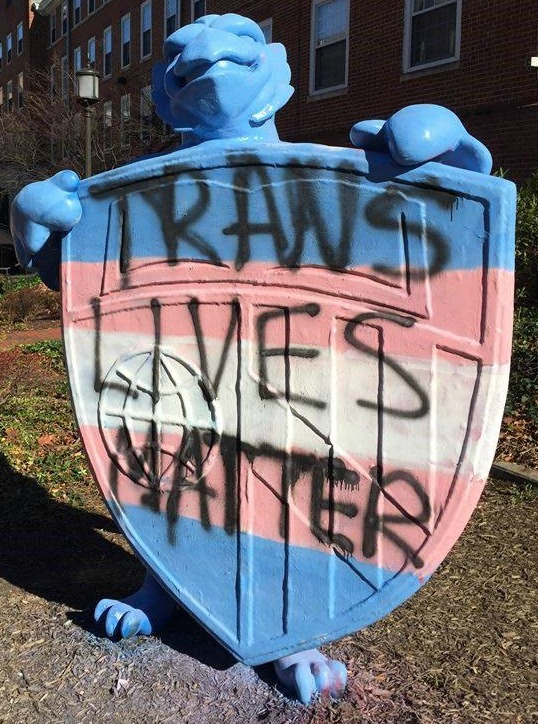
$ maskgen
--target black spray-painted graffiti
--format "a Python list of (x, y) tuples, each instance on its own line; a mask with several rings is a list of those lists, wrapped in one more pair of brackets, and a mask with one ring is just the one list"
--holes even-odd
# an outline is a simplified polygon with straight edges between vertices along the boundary
[[(236, 432), (223, 434), (216, 439), (214, 430), (192, 429), (177, 451), (173, 479), (165, 500), (169, 540), (173, 544), (178, 534), (180, 504), (184, 496), (196, 496), (200, 521), (207, 530), (214, 525), (211, 515), (211, 502), (218, 494), (210, 486), (204, 467), (208, 449), (217, 444), (224, 472), (224, 529), (229, 536), (236, 533), (240, 516), (238, 482), (242, 461), (246, 460), (262, 486), (267, 483), (256, 471), (256, 462), (278, 462), (280, 478), (277, 496), (281, 502), (279, 528), (281, 538), (286, 541), (289, 535), (290, 495), (299, 481), (307, 482), (310, 492), (309, 524), (312, 535), (344, 556), (356, 553), (356, 543), (338, 530), (339, 515), (357, 522), (363, 557), (372, 558), (377, 554), (380, 536), (389, 540), (419, 568), (424, 562), (401, 533), (401, 526), (419, 526), (427, 537), (431, 508), (428, 494), (409, 469), (383, 471), (383, 429), (386, 420), (392, 418), (419, 418), (428, 414), (429, 402), (425, 391), (414, 377), (385, 353), (381, 339), (378, 349), (370, 348), (357, 338), (357, 330), (361, 324), (380, 329), (383, 323), (397, 324), (404, 329), (414, 326), (414, 319), (382, 311), (357, 315), (346, 323), (344, 337), (350, 347), (378, 360), (379, 374), (377, 404), (357, 397), (356, 405), (377, 408), (378, 434), (377, 465), (369, 471), (369, 479), (364, 479), (335, 454), (333, 442), (305, 414), (297, 409), (297, 403), (316, 409), (325, 409), (329, 401), (298, 395), (291, 388), (291, 371), (294, 358), (316, 358), (318, 350), (292, 346), (290, 321), (296, 315), (314, 318), (320, 313), (319, 304), (310, 303), (293, 307), (273, 308), (259, 313), (255, 325), (260, 400), (284, 400), (293, 415), (323, 441), (328, 451), (326, 457), (295, 450), (282, 450), (268, 444), (251, 445), (244, 440), (242, 426), (242, 309), (239, 300), (229, 303), (230, 317), (216, 368), (211, 374), (198, 301), (193, 298), (187, 305), (198, 352), (198, 364), (207, 389), (217, 397), (225, 370), (233, 354), (236, 358)], [(147, 441), (125, 458), (121, 468), (128, 477), (147, 488), (141, 495), (141, 504), (155, 511), (161, 510), (162, 498), (159, 475), (147, 476), (147, 469), (152, 467), (159, 444), (153, 424)], [(384, 366), (393, 370), (417, 404), (410, 410), (401, 410), (383, 404)], [(370, 485), (366, 509), (361, 511), (356, 503), (337, 500), (338, 488), (358, 489), (361, 485)], [(162, 327), (160, 302), (154, 298), (151, 302), (155, 333), (154, 359), (154, 376), (158, 374)], [(267, 324), (276, 319), (284, 323), (284, 344), (277, 348), (267, 344)], [(398, 482), (419, 507), (419, 513), (409, 514), (391, 493), (391, 488)], [(96, 299), (94, 305), (97, 332), (96, 351), (96, 389), (102, 389), (100, 355), (100, 306)], [(280, 356), (284, 363), (284, 379), (278, 384), (270, 376), (266, 360)], [(388, 515), (380, 511), (385, 499), (399, 511)], [(117, 480), (117, 461), (112, 461), (111, 482)], [(130, 450), (131, 440), (123, 439), (121, 448)]]
[[(407, 283), (436, 275), (446, 268), (450, 260), (449, 245), (440, 230), (431, 225), (424, 229), (422, 220), (409, 217), (409, 203), (445, 206), (455, 201), (450, 194), (433, 193), (429, 190), (414, 187), (409, 200), (410, 191), (394, 184), (381, 191), (346, 167), (330, 169), (303, 167), (300, 160), (290, 159), (288, 166), (274, 169), (260, 163), (256, 157), (246, 155), (235, 169), (228, 187), (235, 209), (235, 220), (221, 228), (218, 224), (222, 187), (202, 170), (187, 170), (181, 174), (182, 186), (143, 181), (118, 201), (121, 222), (120, 273), (129, 277), (133, 257), (137, 257), (136, 240), (139, 236), (132, 215), (131, 204), (134, 198), (152, 212), (152, 220), (159, 229), (154, 238), (162, 240), (165, 259), (171, 267), (193, 258), (218, 266), (226, 266), (231, 262), (237, 271), (253, 260), (253, 253), (263, 236), (273, 242), (267, 252), (278, 266), (294, 270), (313, 263), (306, 248), (308, 239), (315, 241), (317, 263), (330, 271), (342, 271), (358, 262), (353, 257), (353, 248), (371, 247), (372, 238), (362, 238), (364, 224), (358, 223), (361, 217), (373, 228), (394, 240), (401, 234)], [(372, 270), (388, 277), (402, 275), (401, 261), (398, 257), (393, 266), (385, 261), (372, 261)], [(410, 246), (425, 243), (428, 258), (417, 268), (411, 267)], [(321, 179), (328, 183), (334, 195), (334, 208), (326, 209), (317, 182)], [(222, 258), (221, 243), (214, 238), (235, 240), (232, 258)], [(259, 200), (250, 191), (257, 188), (263, 199), (263, 219), (260, 218)], [(189, 191), (189, 202), (184, 201), (185, 189)]]

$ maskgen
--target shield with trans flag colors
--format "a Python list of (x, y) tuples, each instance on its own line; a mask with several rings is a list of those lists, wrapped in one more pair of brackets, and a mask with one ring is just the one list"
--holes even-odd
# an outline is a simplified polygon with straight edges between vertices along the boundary
[(82, 220), (64, 240), (62, 263), (65, 344), (77, 421), (96, 479), (113, 515), (141, 559), (170, 594), (239, 659), (253, 665), (342, 636), (378, 620), (420, 588), (455, 543), (480, 496), (494, 453), (508, 381), (512, 316), (514, 187), (501, 179), (431, 163), (406, 171), (381, 154), (311, 145), (277, 143), (249, 151), (239, 147), (181, 150), (163, 159), (145, 160), (81, 183)]

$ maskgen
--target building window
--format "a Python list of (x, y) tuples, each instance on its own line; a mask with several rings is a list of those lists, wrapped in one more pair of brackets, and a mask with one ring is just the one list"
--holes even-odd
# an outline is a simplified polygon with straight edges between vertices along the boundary
[(121, 113), (120, 121), (121, 143), (122, 147), (128, 147), (130, 140), (130, 128), (129, 130), (131, 111), (130, 94), (125, 94), (121, 96), (120, 103), (120, 115)]
[(103, 105), (103, 131), (104, 135), (103, 140), (105, 149), (110, 149), (112, 145), (112, 101), (106, 101)]
[(191, 11), (191, 17), (193, 21), (205, 15), (206, 13), (206, 0), (192, 0)]
[(141, 57), (145, 58), (151, 55), (152, 49), (152, 4), (151, 0), (148, 0), (141, 5)]
[(88, 14), (90, 14), (94, 12), (96, 7), (96, 3), (95, 0), (88, 0), (87, 5), (87, 10)]
[(348, 64), (349, 17), (349, 0), (313, 0), (312, 15), (312, 35), (310, 85), (311, 94), (344, 88), (347, 84)]
[(51, 97), (55, 97), (56, 95), (56, 69), (54, 65), (52, 65), (50, 69), (50, 89)]
[(6, 38), (7, 61), (8, 65), (11, 62), (12, 58), (12, 35), (13, 34), (9, 33)]
[(63, 2), (61, 8), (61, 30), (62, 36), (66, 36), (68, 29), (68, 7), (67, 2)]
[(54, 10), (50, 16), (50, 43), (51, 45), (55, 43), (57, 39), (56, 13)]
[(65, 101), (68, 97), (69, 90), (68, 83), (69, 74), (68, 63), (68, 59), (65, 54), (61, 59), (61, 89), (62, 97)]
[(406, 0), (406, 9), (404, 39), (404, 71), (433, 66), (454, 61), (459, 58), (460, 46), (461, 12), (462, 0)]
[(4, 109), (4, 91), (3, 86), (0, 86), (0, 114)]
[(87, 47), (87, 59), (90, 67), (95, 68), (96, 60), (96, 41), (94, 36), (88, 40)]
[(13, 83), (10, 79), (7, 83), (6, 87), (7, 95), (7, 110), (12, 112), (13, 108)]
[(81, 1), (83, 0), (74, 0), (73, 5), (73, 21), (74, 25), (76, 25), (80, 23), (82, 19), (81, 8)]
[(153, 113), (152, 96), (152, 90), (151, 86), (146, 86), (140, 89), (140, 139), (143, 141), (149, 139)]
[(179, 0), (165, 0), (165, 38), (179, 28)]
[(121, 66), (124, 68), (130, 65), (130, 47), (131, 33), (130, 12), (121, 18)]
[(2, 69), (3, 65), (3, 44), (0, 40), (0, 70)]
[(272, 18), (270, 18), (258, 23), (262, 31), (267, 44), (272, 43)]
[(20, 72), (17, 77), (17, 101), (19, 109), (23, 107), (24, 100), (24, 79), (23, 72)]
[(17, 55), (21, 55), (23, 52), (23, 26), (22, 22), (17, 25)]
[(76, 72), (82, 68), (82, 58), (81, 47), (76, 47), (73, 52), (73, 80), (75, 91), (77, 90), (77, 79)]
[(103, 31), (103, 76), (106, 78), (111, 76), (112, 72), (112, 30), (110, 26)]

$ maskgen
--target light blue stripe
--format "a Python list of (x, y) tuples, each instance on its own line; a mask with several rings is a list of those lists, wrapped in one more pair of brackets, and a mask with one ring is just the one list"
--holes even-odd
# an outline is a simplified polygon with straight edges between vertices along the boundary
[(336, 556), (301, 547), (289, 546), (247, 534), (229, 534), (215, 526), (205, 531), (198, 521), (183, 518), (171, 527), (164, 515), (155, 514), (149, 508), (130, 506), (121, 509), (114, 502), (110, 507), (136, 551), (168, 590), (237, 658), (252, 666), (275, 659), (294, 651), (316, 646), (360, 629), (384, 616), (418, 590), (421, 584), (416, 576), (408, 573), (398, 575), (351, 558), (346, 561)]
[(63, 260), (77, 262), (118, 261), (121, 254), (124, 264), (131, 258), (161, 257), (175, 259), (198, 259), (238, 266), (249, 261), (277, 265), (317, 265), (340, 268), (365, 267), (396, 269), (408, 264), (410, 269), (431, 272), (483, 268), (513, 269), (515, 188), (509, 181), (433, 163), (409, 171), (388, 162), (385, 155), (348, 149), (334, 149), (306, 144), (276, 144), (254, 152), (211, 152), (211, 144), (203, 144), (199, 149), (180, 151), (161, 158), (141, 161), (82, 182), (83, 219), (64, 243)]

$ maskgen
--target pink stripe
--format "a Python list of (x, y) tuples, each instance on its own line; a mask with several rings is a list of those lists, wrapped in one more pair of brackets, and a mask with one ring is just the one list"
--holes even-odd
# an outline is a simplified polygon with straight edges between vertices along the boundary
[[(421, 576), (429, 575), (444, 558), (456, 540), (473, 510), (484, 483), (463, 474), (454, 484), (453, 474), (447, 471), (418, 469), (411, 471), (397, 471), (388, 465), (384, 469), (383, 486), (387, 496), (378, 494), (379, 487), (368, 472), (374, 468), (374, 460), (359, 460), (348, 457), (345, 461), (348, 479), (334, 485), (332, 493), (326, 480), (318, 487), (319, 477), (313, 463), (303, 465), (303, 471), (291, 486), (289, 527), (289, 544), (326, 552), (332, 550), (319, 539), (331, 529), (338, 548), (351, 550), (356, 559), (396, 572), (405, 567)], [(281, 461), (262, 456), (253, 459), (248, 450), (241, 456), (241, 531), (282, 543), (282, 526), (287, 524), (284, 517)], [(212, 452), (203, 451), (206, 492), (201, 491), (193, 468), (187, 471), (186, 480), (193, 487), (182, 491), (173, 507), (180, 517), (201, 520), (205, 504), (210, 525), (225, 529), (238, 492), (226, 489), (226, 466), (216, 445)], [(121, 507), (149, 505), (149, 485), (135, 482), (112, 464), (101, 434), (97, 429), (88, 426), (81, 429), (82, 438), (104, 497), (117, 502)], [(174, 462), (163, 486), (166, 490), (151, 497), (151, 504), (158, 507), (162, 515), (170, 511), (170, 491), (175, 466)], [(118, 460), (124, 471), (137, 468), (125, 456)], [(411, 552), (419, 552), (423, 565), (410, 561)], [(177, 441), (165, 437), (163, 447), (173, 449)], [(335, 513), (330, 517), (328, 510), (329, 500)], [(343, 479), (336, 468), (335, 479)], [(109, 449), (114, 440), (108, 436)]]
[[(342, 292), (335, 286), (328, 290), (319, 285), (320, 294), (296, 290), (303, 273), (279, 270), (277, 277), (295, 288), (271, 288), (276, 273), (259, 264), (259, 278), (264, 280), (264, 286), (243, 285), (239, 283), (207, 284), (194, 281), (191, 277), (214, 268), (199, 264), (189, 273), (182, 271), (182, 283), (171, 286), (161, 285), (158, 292), (162, 305), (162, 336), (194, 336), (193, 321), (186, 304), (194, 297), (200, 301), (199, 314), (204, 337), (223, 340), (231, 321), (230, 301), (240, 296), (243, 304), (242, 339), (255, 339), (257, 318), (275, 308), (290, 307), (295, 309), (290, 316), (290, 344), (327, 348), (333, 318), (337, 318), (332, 331), (333, 344), (343, 352), (352, 352), (357, 342), (377, 347), (378, 333), (375, 328), (383, 325), (384, 350), (395, 356), (429, 358), (433, 343), (462, 352), (461, 363), (466, 363), (465, 356), (481, 359), (484, 364), (504, 364), (510, 360), (513, 287), (513, 273), (501, 270), (490, 270), (483, 291), (481, 271), (461, 271), (441, 273), (430, 280), (429, 285), (419, 284), (419, 305), (414, 310), (413, 295), (391, 300), (383, 286), (382, 303), (395, 305), (385, 310), (394, 317), (392, 322), (372, 318), (358, 320), (358, 315), (374, 314), (372, 306), (363, 302), (368, 299), (367, 289), (362, 289), (363, 303), (335, 296)], [(132, 289), (101, 297), (101, 332), (129, 334), (153, 334), (153, 316), (148, 303), (157, 291), (156, 287)], [(101, 282), (102, 268), (99, 264), (64, 264), (64, 299), (68, 300), (63, 323), (77, 329), (92, 330), (96, 324), (91, 302)], [(262, 322), (267, 346), (282, 347), (285, 334), (283, 316), (269, 318)], [(406, 318), (415, 314), (426, 315), (409, 328), (404, 326)], [(335, 285), (341, 284), (343, 275), (326, 274)], [(377, 306), (376, 313), (383, 313), (385, 307)], [(241, 280), (241, 274), (234, 272), (234, 278)], [(159, 264), (159, 271), (168, 269)], [(318, 305), (304, 308), (307, 303)], [(426, 307), (420, 305), (429, 298)]]

